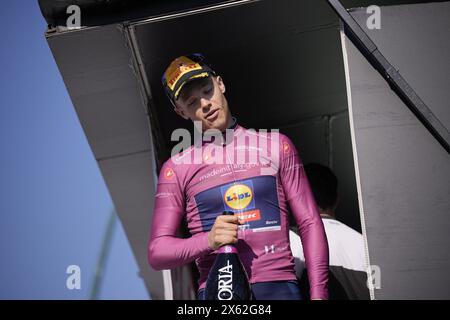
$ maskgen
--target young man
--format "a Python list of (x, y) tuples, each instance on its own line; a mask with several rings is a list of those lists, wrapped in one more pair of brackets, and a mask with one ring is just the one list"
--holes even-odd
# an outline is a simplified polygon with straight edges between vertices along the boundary
[[(254, 299), (301, 299), (294, 268), (294, 261), (289, 244), (289, 206), (297, 224), (303, 241), (311, 288), (310, 293), (311, 299), (327, 299), (328, 263), (328, 248), (323, 226), (301, 162), (293, 143), (285, 136), (276, 132), (264, 133), (242, 128), (232, 116), (225, 95), (225, 83), (206, 63), (203, 56), (195, 54), (177, 58), (168, 66), (163, 76), (163, 85), (177, 115), (201, 125), (202, 140), (166, 161), (161, 170), (158, 182), (148, 253), (149, 264), (156, 270), (171, 269), (195, 260), (200, 274), (198, 295), (201, 300), (208, 273), (215, 258), (215, 250), (223, 245), (231, 243), (235, 244), (248, 275)], [(176, 238), (176, 232), (183, 218), (187, 221), (191, 237), (186, 239)], [(234, 216), (222, 216), (223, 210), (234, 211)]]

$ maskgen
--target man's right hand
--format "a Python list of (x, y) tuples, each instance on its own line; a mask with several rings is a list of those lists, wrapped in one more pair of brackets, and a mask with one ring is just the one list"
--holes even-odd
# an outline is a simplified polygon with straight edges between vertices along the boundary
[(208, 235), (208, 239), (209, 245), (212, 249), (216, 250), (220, 247), (226, 244), (233, 244), (237, 243), (238, 239), (238, 225), (242, 224), (236, 215), (219, 215), (216, 219), (214, 224), (211, 230)]

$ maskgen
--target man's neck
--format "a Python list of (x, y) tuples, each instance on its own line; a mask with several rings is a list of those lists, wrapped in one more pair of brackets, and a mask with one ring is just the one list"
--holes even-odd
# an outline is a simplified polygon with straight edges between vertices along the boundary
[[(234, 117), (230, 117), (227, 123), (227, 127), (222, 132), (221, 130), (222, 137), (224, 142), (227, 143), (228, 139), (231, 137), (231, 142), (232, 140), (233, 134), (230, 137), (227, 133), (228, 129), (234, 131), (235, 130), (238, 124), (237, 123), (237, 119)], [(209, 134), (204, 131), (201, 136), (202, 144), (207, 143), (209, 143), (215, 141), (216, 135), (212, 132), (209, 133)]]
[[(226, 128), (223, 130), (220, 131), (224, 134), (225, 134), (227, 129), (235, 129), (237, 125), (237, 120), (236, 118), (231, 116), (228, 120), (227, 123)], [(205, 132), (209, 131), (208, 130), (204, 130), (202, 134), (205, 135)], [(209, 134), (207, 133), (206, 133), (207, 136)]]
[(235, 117), (231, 116), (229, 119), (227, 126), (227, 129), (234, 129), (237, 125), (237, 119)]

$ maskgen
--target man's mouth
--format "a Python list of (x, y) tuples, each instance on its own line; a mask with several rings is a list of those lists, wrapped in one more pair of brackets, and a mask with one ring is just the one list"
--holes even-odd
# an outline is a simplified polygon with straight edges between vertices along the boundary
[(209, 111), (205, 118), (209, 121), (211, 121), (216, 120), (214, 119), (218, 116), (219, 110), (220, 109), (216, 109)]

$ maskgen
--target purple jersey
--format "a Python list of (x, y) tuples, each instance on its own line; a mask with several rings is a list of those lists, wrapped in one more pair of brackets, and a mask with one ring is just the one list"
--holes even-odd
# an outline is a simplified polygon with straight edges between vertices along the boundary
[[(273, 132), (262, 133), (247, 129), (235, 124), (232, 138), (225, 143), (218, 145), (213, 142), (203, 142), (201, 146), (193, 146), (179, 154), (171, 157), (162, 167), (158, 182), (148, 253), (149, 262), (155, 270), (170, 269), (195, 260), (200, 274), (199, 287), (204, 287), (210, 269), (215, 259), (215, 251), (209, 247), (208, 236), (217, 216), (226, 210), (235, 212), (245, 223), (238, 232), (238, 242), (236, 246), (251, 283), (272, 281), (295, 280), (294, 261), (289, 242), (289, 214), (291, 213), (297, 223), (303, 246), (305, 261), (310, 283), (310, 297), (327, 299), (328, 263), (328, 246), (322, 222), (295, 146), (285, 135)], [(187, 222), (188, 228), (192, 236), (186, 239), (177, 237), (176, 232), (184, 217)]]

